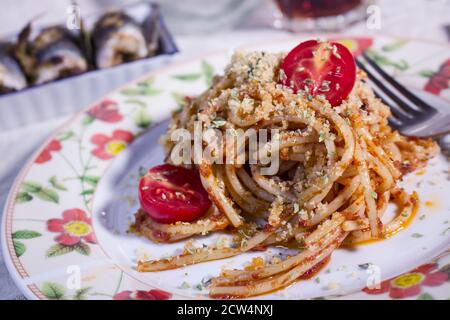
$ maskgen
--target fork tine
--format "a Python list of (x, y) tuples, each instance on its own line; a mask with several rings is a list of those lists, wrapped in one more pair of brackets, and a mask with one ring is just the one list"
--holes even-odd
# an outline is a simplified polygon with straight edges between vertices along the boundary
[(397, 130), (401, 128), (401, 123), (399, 123), (397, 119), (393, 117), (389, 117), (388, 120), (389, 125), (394, 129)]
[(396, 103), (394, 104), (390, 103), (386, 103), (380, 94), (378, 92), (377, 96), (381, 98), (385, 104), (389, 105), (393, 114), (400, 120), (403, 122), (408, 122), (422, 114), (414, 110), (409, 107), (405, 107), (405, 103), (394, 93), (389, 89), (366, 68), (360, 61), (356, 60), (358, 67), (366, 72), (369, 78), (377, 88), (393, 101)]
[(386, 101), (386, 100), (380, 92), (378, 92), (379, 88), (374, 88), (374, 91), (376, 95), (385, 105), (389, 106), (390, 112), (391, 110), (391, 114), (390, 118), (394, 118), (392, 119), (399, 125), (404, 125), (411, 122), (412, 118), (404, 113), (400, 108), (391, 106), (395, 105), (390, 102)]
[[(403, 125), (412, 120), (408, 117), (406, 118), (404, 114), (400, 112), (399, 112), (397, 108), (392, 108), (390, 107), (391, 115), (388, 119), (389, 122), (391, 126), (395, 128), (399, 128)], [(382, 95), (380, 95), (377, 91), (377, 89), (374, 89), (374, 93), (375, 92), (377, 97), (381, 100), (383, 104), (384, 104), (388, 106), (392, 105), (384, 99)]]
[(383, 70), (379, 65), (364, 52), (363, 51), (362, 55), (369, 64), (375, 70), (389, 83), (395, 88), (405, 97), (415, 104), (418, 107), (428, 112), (433, 112), (433, 114), (437, 112), (435, 108), (434, 108), (429, 105), (412, 93), (392, 77)]

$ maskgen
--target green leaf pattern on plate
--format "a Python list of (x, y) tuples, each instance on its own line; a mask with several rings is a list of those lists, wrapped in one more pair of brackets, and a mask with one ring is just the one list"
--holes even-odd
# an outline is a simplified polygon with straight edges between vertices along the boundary
[(84, 243), (80, 242), (80, 243), (74, 246), (75, 250), (79, 253), (83, 255), (87, 256), (91, 253), (91, 249), (90, 249), (89, 245), (88, 245)]
[(392, 52), (397, 50), (405, 46), (409, 41), (405, 39), (400, 39), (400, 40), (392, 42), (381, 47), (384, 52)]
[(67, 254), (75, 250), (75, 247), (73, 246), (68, 246), (59, 244), (55, 244), (48, 249), (46, 253), (46, 257), (50, 258)]
[(61, 285), (56, 283), (50, 282), (44, 282), (41, 288), (41, 290), (45, 297), (52, 300), (60, 300), (64, 298), (65, 294), (65, 288)]
[(174, 78), (181, 81), (195, 81), (201, 78), (202, 76), (202, 74), (200, 73), (187, 73), (189, 74), (184, 74), (174, 75), (173, 78)]
[(42, 234), (38, 232), (31, 230), (16, 230), (12, 235), (14, 249), (17, 257), (19, 257), (23, 255), (26, 251), (26, 246), (23, 242), (18, 240), (24, 240), (37, 238), (42, 236)]
[[(59, 203), (59, 197), (58, 193), (54, 190), (48, 187), (43, 186), (37, 182), (30, 181), (26, 181), (22, 183), (20, 191), (16, 198), (16, 203), (23, 203), (31, 201), (35, 197), (47, 202), (51, 202), (57, 204)], [(56, 177), (49, 178), (49, 183), (56, 189), (63, 190), (63, 186), (56, 183)]]
[(94, 187), (98, 184), (99, 178), (100, 177), (94, 176), (86, 175), (81, 177), (81, 180)]
[(148, 110), (145, 108), (139, 108), (134, 114), (134, 121), (137, 127), (144, 129), (145, 129), (149, 128), (152, 122)]
[(205, 82), (208, 87), (212, 85), (214, 75), (215, 71), (213, 66), (205, 60), (203, 60), (201, 64), (201, 72), (189, 73), (178, 74), (171, 76), (175, 79), (181, 81), (191, 82), (196, 81), (202, 78), (203, 78)]
[(31, 239), (36, 238), (42, 236), (42, 234), (38, 232), (30, 230), (18, 230), (13, 233), (12, 236), (13, 239)]
[(46, 188), (42, 188), (41, 190), (35, 193), (34, 194), (34, 195), (42, 200), (49, 202), (52, 202), (58, 204), (59, 202), (59, 197), (57, 193), (53, 190)]
[(52, 186), (54, 188), (58, 190), (65, 191), (67, 191), (67, 187), (65, 185), (58, 181), (57, 177), (56, 176), (52, 176), (49, 180), (49, 182)]
[(158, 95), (163, 92), (162, 91), (153, 87), (154, 79), (155, 78), (151, 77), (143, 81), (138, 82), (134, 87), (127, 88), (122, 90), (121, 93), (122, 94), (126, 96), (153, 96)]
[(373, 49), (368, 49), (367, 52), (368, 56), (373, 59), (376, 63), (382, 66), (390, 66), (400, 71), (404, 71), (408, 69), (410, 67), (408, 63), (408, 62), (403, 59), (401, 59), (397, 61), (392, 60), (388, 57), (385, 55), (379, 53)]
[(24, 192), (19, 192), (16, 197), (16, 203), (18, 204), (28, 202), (32, 200), (33, 198), (30, 193)]
[(15, 252), (18, 258), (24, 254), (26, 250), (26, 245), (21, 242), (13, 239), (13, 243)]

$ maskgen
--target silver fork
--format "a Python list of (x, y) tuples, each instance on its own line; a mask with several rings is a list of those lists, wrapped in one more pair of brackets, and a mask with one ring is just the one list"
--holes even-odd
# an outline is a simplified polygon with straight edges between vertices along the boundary
[(378, 97), (391, 108), (392, 116), (388, 119), (391, 126), (403, 134), (410, 136), (438, 138), (450, 133), (450, 104), (436, 96), (423, 91), (419, 91), (414, 94), (388, 74), (373, 60), (364, 52), (360, 58), (356, 59), (357, 66), (368, 74), (368, 81)]

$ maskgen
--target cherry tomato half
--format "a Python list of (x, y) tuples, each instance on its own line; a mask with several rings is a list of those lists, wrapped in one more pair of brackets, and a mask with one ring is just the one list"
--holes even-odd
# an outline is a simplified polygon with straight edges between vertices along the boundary
[(142, 209), (154, 220), (160, 223), (189, 222), (197, 219), (204, 215), (211, 206), (211, 202), (206, 191), (203, 187), (198, 172), (195, 170), (168, 164), (163, 164), (151, 168), (141, 179), (139, 185), (139, 198)]
[(315, 96), (321, 94), (334, 106), (338, 105), (346, 98), (347, 98), (353, 87), (356, 79), (356, 67), (354, 58), (349, 50), (341, 44), (336, 42), (321, 42), (314, 40), (310, 40), (301, 43), (287, 54), (281, 65), (281, 69), (284, 71), (285, 75), (282, 80), (283, 85), (290, 86), (297, 92), (301, 90), (308, 94)]

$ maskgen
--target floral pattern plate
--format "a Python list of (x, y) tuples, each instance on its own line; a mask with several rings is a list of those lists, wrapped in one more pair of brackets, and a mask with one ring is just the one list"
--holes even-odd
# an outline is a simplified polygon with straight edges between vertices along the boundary
[[(137, 259), (159, 257), (178, 253), (184, 243), (158, 245), (127, 232), (137, 205), (136, 197), (137, 181), (146, 168), (163, 161), (163, 153), (157, 143), (158, 137), (164, 132), (170, 113), (183, 103), (185, 96), (199, 94), (210, 84), (214, 74), (222, 71), (231, 55), (225, 52), (170, 66), (154, 72), (112, 93), (83, 111), (59, 129), (36, 153), (23, 169), (12, 188), (5, 209), (1, 231), (3, 252), (10, 273), (25, 295), (31, 299), (207, 299), (207, 281), (225, 267), (241, 267), (253, 257), (283, 254), (279, 249), (270, 249), (263, 253), (249, 253), (235, 258), (192, 266), (183, 269), (144, 274), (135, 271)], [(387, 240), (353, 248), (339, 249), (334, 253), (330, 263), (312, 279), (299, 282), (283, 290), (261, 297), (275, 299), (336, 298), (353, 299), (388, 298), (450, 299), (449, 269), (450, 255), (444, 254), (449, 248), (450, 222), (450, 189), (449, 162), (441, 155), (431, 161), (428, 167), (408, 176), (402, 183), (407, 190), (418, 190), (421, 203), (419, 210), (410, 226)], [(367, 48), (374, 59), (401, 82), (417, 92), (428, 92), (450, 102), (450, 50), (446, 46), (409, 39), (378, 37), (339, 39), (357, 54)], [(243, 48), (273, 51), (287, 51), (303, 39), (295, 38)], [(217, 241), (217, 234), (195, 239), (199, 243)], [(370, 285), (378, 280), (383, 280), (377, 288)]]

